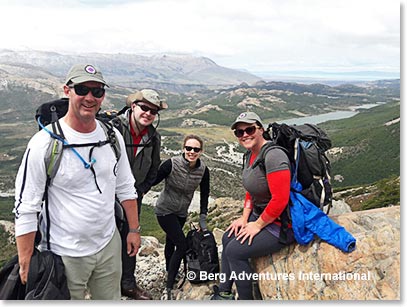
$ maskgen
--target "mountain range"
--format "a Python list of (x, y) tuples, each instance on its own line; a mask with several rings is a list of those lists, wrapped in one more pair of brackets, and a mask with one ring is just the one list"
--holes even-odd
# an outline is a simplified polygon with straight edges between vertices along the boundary
[(106, 54), (98, 53), (64, 54), (54, 52), (36, 51), (16, 51), (5, 49), (0, 49), (0, 64), (7, 65), (7, 69), (0, 67), (1, 71), (10, 72), (13, 66), (16, 72), (23, 71), (30, 75), (37, 73), (41, 76), (44, 72), (62, 81), (71, 66), (78, 63), (90, 63), (100, 68), (108, 82), (126, 87), (143, 87), (147, 85), (154, 88), (171, 89), (176, 85), (180, 88), (189, 89), (195, 89), (205, 86), (227, 86), (239, 84), (243, 82), (253, 83), (262, 79), (247, 72), (240, 71), (220, 66), (210, 59), (205, 57), (195, 57), (188, 55), (166, 54), (148, 56), (132, 54)]
[[(182, 83), (176, 78), (172, 79), (167, 75), (168, 83), (159, 82), (149, 77), (143, 80), (146, 86), (156, 88), (169, 105), (168, 109), (160, 113), (159, 130), (163, 137), (164, 148), (171, 155), (180, 148), (183, 135), (187, 133), (197, 133), (202, 135), (207, 143), (206, 154), (214, 159), (213, 169), (219, 169), (220, 174), (215, 185), (219, 195), (224, 194), (237, 195), (236, 182), (232, 180), (223, 180), (225, 173), (236, 173), (239, 167), (240, 159), (236, 162), (232, 159), (240, 150), (230, 129), (230, 124), (241, 112), (250, 110), (260, 114), (265, 124), (288, 119), (303, 118), (308, 116), (347, 110), (372, 105), (387, 104), (388, 108), (380, 108), (380, 119), (376, 113), (368, 114), (351, 123), (347, 122), (341, 126), (326, 126), (329, 132), (342, 154), (335, 157), (335, 168), (338, 172), (338, 178), (346, 178), (337, 184), (348, 185), (372, 182), (399, 173), (399, 144), (400, 79), (390, 80), (381, 80), (355, 84), (343, 84), (335, 86), (251, 79), (233, 79), (236, 83), (225, 86), (200, 83)], [(0, 142), (3, 146), (0, 150), (0, 191), (6, 191), (13, 186), (13, 179), (27, 141), (38, 128), (34, 120), (35, 111), (40, 104), (63, 96), (61, 84), (70, 65), (67, 61), (79, 61), (87, 56), (67, 56), (55, 53), (33, 52), (17, 52), (3, 49), (0, 53)], [(128, 64), (132, 58), (159, 63), (163, 67), (171, 67), (171, 72), (180, 71), (185, 78), (209, 67), (234, 75), (236, 71), (220, 68), (209, 59), (185, 57), (122, 55), (98, 55), (94, 56), (101, 61), (105, 60), (107, 72), (111, 73), (111, 80), (124, 80), (111, 83), (103, 103), (103, 108), (120, 110), (124, 105), (127, 96), (142, 86), (131, 84), (131, 77), (124, 78), (135, 64)], [(220, 78), (215, 72), (213, 79)], [(377, 167), (377, 161), (388, 161), (380, 163)], [(124, 85), (127, 81), (131, 86)], [(382, 151), (383, 143), (386, 150)]]
[[(334, 147), (327, 153), (332, 163), (332, 180), (335, 193), (335, 201), (346, 201), (354, 211), (400, 204), (400, 79), (336, 85), (314, 84), (261, 80), (252, 75), (218, 66), (211, 59), (183, 56), (93, 55), (66, 55), (55, 53), (33, 52), (18, 52), (0, 49), (0, 174), (0, 266), (15, 253), (15, 242), (9, 237), (8, 229), (13, 229), (13, 216), (12, 212), (15, 175), (28, 141), (38, 128), (34, 120), (35, 109), (42, 103), (62, 96), (61, 87), (67, 71), (72, 64), (89, 60), (102, 67), (106, 77), (111, 84), (103, 104), (107, 108), (122, 108), (127, 95), (137, 89), (144, 87), (155, 87), (169, 103), (169, 109), (160, 113), (161, 119), (159, 128), (162, 138), (161, 160), (180, 154), (184, 136), (191, 133), (200, 135), (205, 140), (205, 151), (203, 158), (211, 173), (211, 196), (219, 206), (210, 208), (208, 223), (210, 227), (227, 227), (233, 214), (239, 211), (245, 194), (241, 181), (242, 150), (230, 129), (230, 124), (241, 111), (251, 110), (257, 112), (266, 123), (283, 118), (301, 117), (341, 110), (347, 110), (351, 107), (378, 104), (372, 109), (361, 109), (359, 114), (351, 118), (319, 124), (330, 136)], [(150, 236), (159, 231), (164, 241), (164, 235), (155, 220), (153, 208), (145, 206), (142, 226)], [(190, 217), (195, 221), (199, 218), (196, 213)], [(154, 254), (148, 263), (159, 258)], [(156, 186), (153, 191), (158, 193), (161, 187)], [(234, 206), (225, 206), (225, 199)], [(146, 271), (152, 276), (151, 265)], [(374, 220), (369, 216), (365, 216), (364, 220)]]

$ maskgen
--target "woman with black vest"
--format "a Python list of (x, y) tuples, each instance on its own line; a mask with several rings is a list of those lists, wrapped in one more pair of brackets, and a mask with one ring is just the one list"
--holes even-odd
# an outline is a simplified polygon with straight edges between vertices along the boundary
[(200, 217), (199, 224), (201, 229), (206, 229), (206, 219), (210, 186), (210, 181), (209, 170), (200, 158), (203, 152), (203, 142), (201, 138), (195, 135), (187, 135), (183, 142), (183, 152), (181, 156), (174, 157), (163, 162), (159, 169), (155, 185), (165, 179), (165, 185), (156, 203), (155, 212), (159, 224), (166, 234), (165, 254), (167, 275), (166, 288), (163, 299), (172, 300), (171, 293), (181, 262), (185, 255), (187, 247), (186, 238), (182, 229), (186, 221), (188, 213), (188, 209), (190, 205), (196, 189), (200, 186)]
[[(289, 200), (290, 186), (290, 163), (288, 157), (282, 149), (275, 147), (270, 147), (270, 143), (263, 137), (264, 129), (260, 116), (253, 112), (244, 112), (239, 115), (231, 127), (241, 146), (247, 150), (244, 161), (244, 166), (242, 176), (243, 185), (246, 191), (242, 215), (231, 223), (222, 238), (223, 247), (221, 265), (222, 273), (225, 277), (218, 287), (214, 287), (214, 294), (210, 299), (215, 300), (233, 300), (234, 296), (231, 291), (233, 283), (235, 283), (240, 300), (253, 300), (253, 285), (255, 280), (251, 280), (249, 276), (254, 275), (250, 263), (250, 258), (262, 256), (274, 253), (295, 240), (291, 229), (281, 228), (281, 222), (285, 219), (280, 219), (286, 208)], [(283, 233), (279, 231), (284, 229)]]

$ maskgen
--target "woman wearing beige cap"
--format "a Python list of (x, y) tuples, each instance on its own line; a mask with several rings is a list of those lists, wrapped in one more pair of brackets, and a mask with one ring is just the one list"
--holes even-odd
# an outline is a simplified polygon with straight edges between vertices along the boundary
[(242, 276), (242, 271), (246, 277), (253, 273), (249, 262), (249, 258), (273, 254), (294, 240), (291, 228), (284, 232), (284, 244), (281, 229), (280, 217), (284, 212), (289, 200), (290, 186), (290, 161), (283, 150), (275, 146), (271, 147), (269, 142), (263, 137), (264, 129), (260, 118), (255, 112), (244, 112), (239, 115), (231, 127), (240, 144), (247, 150), (244, 161), (244, 167), (242, 177), (244, 186), (246, 190), (246, 194), (242, 216), (232, 222), (226, 231), (222, 239), (223, 249), (221, 266), (222, 272), (226, 276), (225, 281), (220, 283), (219, 287), (215, 286), (212, 300), (233, 300), (234, 296), (231, 291), (233, 283), (235, 282), (239, 299), (244, 300), (253, 300), (253, 282), (250, 278), (233, 278), (233, 276)]

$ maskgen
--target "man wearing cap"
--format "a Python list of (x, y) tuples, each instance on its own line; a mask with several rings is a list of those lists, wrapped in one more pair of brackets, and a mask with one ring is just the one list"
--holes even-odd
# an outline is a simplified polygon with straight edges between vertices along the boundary
[[(167, 103), (163, 101), (155, 90), (149, 89), (144, 89), (131, 94), (127, 98), (126, 104), (129, 108), (125, 113), (113, 120), (113, 124), (122, 134), (125, 141), (127, 154), (132, 171), (136, 181), (135, 186), (139, 197), (137, 201), (138, 207), (138, 214), (140, 215), (143, 196), (149, 191), (157, 175), (158, 169), (161, 161), (160, 158), (161, 136), (157, 131), (153, 124), (160, 111), (168, 107)], [(137, 285), (134, 274), (136, 265), (136, 257), (123, 252), (122, 255), (122, 278), (121, 282), (122, 290), (122, 294), (131, 298), (138, 300), (148, 300), (152, 297)], [(125, 224), (122, 234), (122, 239), (126, 238), (127, 228)]]
[[(100, 123), (95, 117), (104, 99), (106, 83), (100, 71), (92, 65), (79, 64), (72, 67), (68, 74), (63, 90), (69, 101), (68, 113), (59, 120), (66, 144), (75, 144), (74, 147), (64, 149), (56, 174), (48, 188), (49, 243), (51, 251), (63, 259), (71, 299), (84, 299), (87, 291), (93, 299), (120, 299), (121, 255), (121, 239), (115, 224), (114, 211), (115, 194), (127, 213), (129, 226), (131, 230), (126, 239), (126, 251), (131, 257), (137, 253), (141, 243), (136, 201), (137, 195), (134, 186), (134, 179), (126, 155), (120, 155), (118, 161), (112, 147), (108, 144), (97, 147), (88, 145), (106, 141), (106, 135)], [(16, 240), (20, 267), (20, 275), (23, 285), (27, 282), (28, 271), (34, 247), (34, 241), (38, 224), (43, 236), (38, 249), (47, 250), (45, 218), (37, 219), (38, 212), (44, 218), (46, 213), (42, 204), (47, 178), (44, 159), (53, 140), (49, 131), (43, 129), (34, 135), (29, 142), (16, 178), (15, 223)], [(123, 139), (115, 128), (117, 142), (124, 153), (125, 145)]]

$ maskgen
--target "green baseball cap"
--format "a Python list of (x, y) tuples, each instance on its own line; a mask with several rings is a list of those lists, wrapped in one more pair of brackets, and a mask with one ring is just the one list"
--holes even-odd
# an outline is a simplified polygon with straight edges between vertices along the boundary
[(99, 82), (103, 84), (108, 87), (109, 87), (105, 80), (104, 79), (102, 74), (100, 70), (94, 66), (89, 64), (79, 64), (72, 66), (72, 67), (68, 73), (65, 84), (67, 85), (70, 82), (77, 84), (86, 82), (91, 81)]
[(232, 125), (231, 128), (233, 130), (235, 129), (238, 123), (246, 123), (251, 124), (256, 123), (258, 122), (263, 128), (263, 124), (260, 118), (256, 113), (252, 112), (243, 112), (238, 116)]

